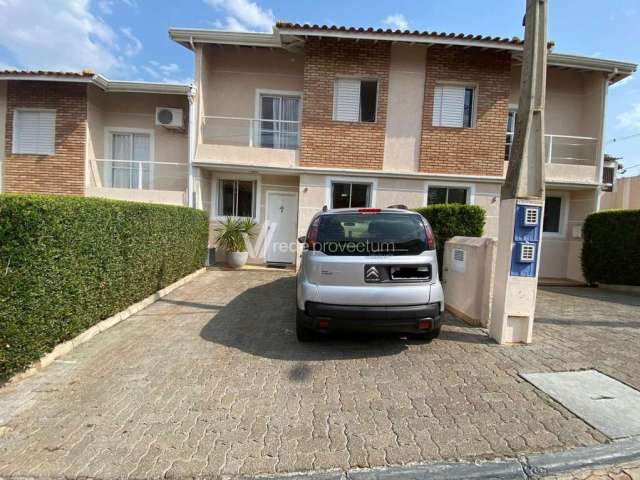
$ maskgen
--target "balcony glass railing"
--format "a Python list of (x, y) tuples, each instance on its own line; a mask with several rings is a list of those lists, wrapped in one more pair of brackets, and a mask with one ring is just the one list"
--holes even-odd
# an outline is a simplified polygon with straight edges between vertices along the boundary
[(126, 160), (94, 159), (89, 161), (90, 186), (100, 188), (109, 188), (168, 191), (185, 191), (187, 187), (187, 165), (183, 163), (136, 161)]
[(560, 135), (545, 135), (547, 151), (547, 163), (573, 165), (594, 166), (598, 165), (597, 138)]
[(208, 144), (214, 144), (240, 146), (297, 150), (299, 147), (300, 121), (256, 119), (238, 117), (204, 116), (202, 122), (202, 142)]
[[(597, 166), (598, 162), (598, 138), (548, 134), (545, 135), (546, 149), (546, 163), (575, 165), (592, 166)], [(505, 160), (510, 160), (513, 141), (513, 134), (508, 132), (505, 147)]]

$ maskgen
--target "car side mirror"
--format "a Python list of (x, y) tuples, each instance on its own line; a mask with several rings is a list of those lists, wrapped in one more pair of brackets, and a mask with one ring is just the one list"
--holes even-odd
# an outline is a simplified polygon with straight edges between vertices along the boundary
[(304, 235), (297, 238), (297, 239), (299, 243), (304, 244), (306, 241), (306, 236)]

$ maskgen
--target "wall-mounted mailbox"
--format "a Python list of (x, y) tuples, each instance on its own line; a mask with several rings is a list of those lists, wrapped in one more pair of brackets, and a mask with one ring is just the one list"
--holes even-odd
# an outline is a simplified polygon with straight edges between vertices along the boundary
[(524, 214), (522, 218), (523, 222), (523, 226), (528, 227), (533, 227), (538, 226), (539, 222), (539, 217), (540, 209), (537, 207), (525, 207)]
[(535, 262), (536, 256), (536, 244), (532, 243), (518, 243), (519, 251), (519, 263), (530, 263)]
[(516, 205), (513, 242), (514, 240), (514, 245), (512, 250), (511, 271), (511, 276), (534, 277), (536, 273), (537, 263), (540, 244), (542, 207), (539, 205), (523, 202)]

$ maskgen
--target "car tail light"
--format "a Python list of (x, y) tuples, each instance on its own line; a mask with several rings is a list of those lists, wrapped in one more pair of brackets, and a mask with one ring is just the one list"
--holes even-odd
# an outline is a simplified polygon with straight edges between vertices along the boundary
[(419, 323), (418, 328), (421, 330), (430, 330), (432, 327), (432, 320), (430, 319), (421, 319), (423, 320), (419, 320)]
[(381, 211), (381, 209), (377, 208), (360, 208), (359, 210), (358, 208), (358, 213), (364, 213), (369, 214), (380, 213)]
[(427, 221), (422, 222), (424, 225), (426, 237), (426, 243), (428, 250), (435, 250), (436, 246), (435, 237), (432, 229)]
[(314, 250), (317, 244), (319, 224), (320, 219), (318, 216), (311, 224), (308, 231), (306, 238), (306, 242), (308, 250)]

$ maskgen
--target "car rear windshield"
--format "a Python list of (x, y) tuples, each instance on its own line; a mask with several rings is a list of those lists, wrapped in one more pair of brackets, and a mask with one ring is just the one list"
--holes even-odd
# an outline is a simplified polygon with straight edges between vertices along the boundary
[(341, 213), (322, 215), (318, 226), (318, 235), (315, 249), (330, 255), (416, 255), (428, 249), (425, 228), (421, 217), (417, 215), (394, 213)]

